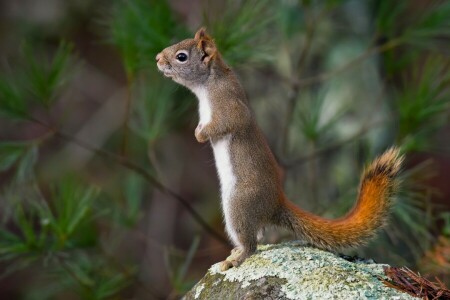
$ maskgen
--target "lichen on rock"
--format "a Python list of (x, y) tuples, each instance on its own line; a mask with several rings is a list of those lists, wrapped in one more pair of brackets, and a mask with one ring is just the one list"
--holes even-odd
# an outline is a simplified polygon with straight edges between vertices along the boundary
[(185, 299), (394, 299), (398, 300), (407, 299), (416, 299), (407, 294), (388, 287), (379, 280), (385, 277), (382, 264), (377, 264), (372, 261), (359, 260), (355, 262), (349, 261), (335, 254), (314, 248), (302, 246), (297, 242), (291, 242), (282, 244), (258, 246), (258, 251), (244, 262), (240, 267), (221, 272), (218, 264), (213, 265), (202, 279), (186, 294)]

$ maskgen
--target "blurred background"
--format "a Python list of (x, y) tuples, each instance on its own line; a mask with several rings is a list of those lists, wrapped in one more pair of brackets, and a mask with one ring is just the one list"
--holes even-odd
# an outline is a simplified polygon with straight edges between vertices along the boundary
[[(388, 226), (367, 246), (344, 253), (372, 258), (379, 262), (408, 267), (431, 279), (436, 278), (450, 285), (450, 67), (450, 2), (434, 0), (335, 0), (229, 1), (135, 0), (124, 1), (87, 0), (0, 0), (0, 298), (8, 299), (177, 299), (201, 278), (210, 265), (225, 258), (232, 247), (226, 240), (220, 207), (219, 187), (210, 146), (197, 143), (193, 134), (198, 118), (195, 96), (158, 73), (154, 56), (165, 47), (189, 37), (201, 26), (206, 26), (226, 60), (236, 71), (246, 89), (257, 118), (284, 172), (285, 188), (289, 198), (306, 210), (331, 218), (342, 216), (355, 202), (360, 172), (368, 162), (392, 145), (400, 145), (407, 158), (402, 178), (403, 184)], [(265, 243), (279, 242), (293, 238), (288, 233), (278, 230), (268, 230)]]

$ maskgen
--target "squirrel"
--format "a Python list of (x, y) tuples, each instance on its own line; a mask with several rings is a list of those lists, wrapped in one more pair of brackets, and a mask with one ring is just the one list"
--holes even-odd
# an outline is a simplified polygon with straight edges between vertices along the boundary
[(256, 122), (243, 88), (232, 70), (224, 61), (213, 40), (206, 32), (205, 28), (200, 28), (192, 39), (187, 39), (166, 48), (156, 56), (157, 68), (167, 77), (191, 90), (198, 97), (199, 107), (199, 122), (194, 134), (199, 143), (211, 142), (220, 183), (222, 206), (226, 230), (235, 247), (228, 258), (220, 263), (221, 271), (238, 266), (256, 251), (258, 238), (265, 226), (272, 225), (288, 228), (299, 238), (313, 246), (331, 251), (354, 247), (364, 244), (384, 224), (399, 184), (398, 175), (403, 159), (398, 148), (391, 148), (373, 161), (362, 174), (356, 204), (348, 214), (341, 218), (332, 220), (317, 216), (298, 207), (292, 202), (288, 200), (283, 190), (281, 173), (276, 160)]

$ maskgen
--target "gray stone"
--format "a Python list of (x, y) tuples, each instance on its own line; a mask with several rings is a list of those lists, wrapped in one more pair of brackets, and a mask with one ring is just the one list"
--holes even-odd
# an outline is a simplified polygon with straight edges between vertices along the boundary
[(213, 265), (202, 279), (185, 295), (184, 299), (221, 299), (340, 299), (396, 299), (401, 300), (418, 299), (386, 286), (379, 280), (385, 277), (382, 264), (376, 264), (371, 260), (358, 260), (351, 262), (335, 254), (314, 248), (303, 246), (296, 242), (259, 246), (258, 251), (244, 262), (240, 267), (221, 272), (218, 264)]

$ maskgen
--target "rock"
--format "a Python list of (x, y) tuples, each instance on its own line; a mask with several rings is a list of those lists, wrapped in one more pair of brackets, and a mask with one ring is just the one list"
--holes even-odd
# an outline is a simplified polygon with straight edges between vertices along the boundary
[(258, 251), (244, 262), (240, 267), (221, 272), (218, 263), (213, 265), (202, 279), (185, 295), (184, 299), (274, 299), (392, 299), (417, 299), (407, 294), (388, 287), (379, 280), (385, 278), (383, 267), (387, 265), (375, 264), (372, 260), (356, 260), (352, 262), (332, 253), (314, 248), (303, 246), (296, 242), (280, 244), (259, 246)]

